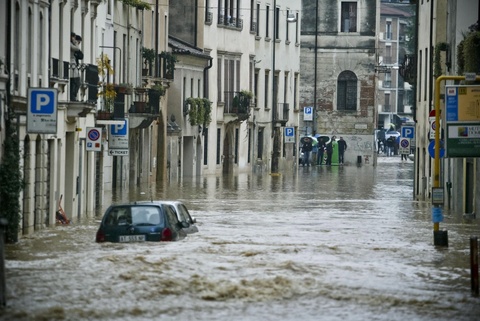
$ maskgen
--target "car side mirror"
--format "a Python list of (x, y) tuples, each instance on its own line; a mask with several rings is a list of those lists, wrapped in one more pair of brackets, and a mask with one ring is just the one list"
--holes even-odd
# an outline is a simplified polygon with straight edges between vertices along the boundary
[(198, 222), (197, 221), (195, 217), (192, 217), (191, 219), (194, 224)]

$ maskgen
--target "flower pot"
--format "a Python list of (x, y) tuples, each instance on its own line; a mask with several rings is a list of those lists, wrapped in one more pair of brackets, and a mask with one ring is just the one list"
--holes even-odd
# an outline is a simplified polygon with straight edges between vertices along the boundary
[(133, 108), (133, 113), (145, 113), (146, 111), (146, 102), (142, 101), (136, 101), (132, 103), (134, 104)]
[(111, 120), (113, 115), (111, 112), (107, 111), (98, 111), (97, 114), (97, 120)]

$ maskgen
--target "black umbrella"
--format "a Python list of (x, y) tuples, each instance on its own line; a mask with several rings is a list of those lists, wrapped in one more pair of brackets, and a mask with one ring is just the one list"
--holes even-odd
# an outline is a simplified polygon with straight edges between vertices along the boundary
[(303, 144), (308, 142), (312, 142), (312, 138), (307, 136), (306, 137), (302, 137), (300, 140), (301, 143)]

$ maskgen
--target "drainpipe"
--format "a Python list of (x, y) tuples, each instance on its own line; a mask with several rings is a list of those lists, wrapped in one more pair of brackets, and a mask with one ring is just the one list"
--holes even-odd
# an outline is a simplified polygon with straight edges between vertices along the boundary
[(319, 0), (316, 0), (316, 4), (315, 11), (316, 9), (315, 30), (315, 46), (314, 67), (314, 98), (312, 120), (312, 135), (315, 137), (317, 126), (316, 120), (317, 102), (317, 79), (318, 57), (318, 4)]
[(159, 37), (158, 33), (159, 29), (159, 14), (158, 9), (159, 11), (159, 5), (158, 0), (156, 0), (155, 9), (155, 58), (155, 77), (158, 77), (159, 75), (159, 58), (158, 60), (159, 51), (158, 53), (159, 47), (158, 39)]

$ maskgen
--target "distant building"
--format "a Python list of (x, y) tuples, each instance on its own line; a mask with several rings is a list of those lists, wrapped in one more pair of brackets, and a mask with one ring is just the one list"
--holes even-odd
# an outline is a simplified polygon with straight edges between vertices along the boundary
[(397, 131), (404, 124), (413, 122), (413, 95), (412, 84), (405, 82), (398, 69), (402, 64), (406, 54), (411, 54), (407, 46), (409, 42), (415, 43), (408, 32), (414, 22), (414, 6), (409, 4), (401, 3), (393, 3), (382, 1), (380, 9), (380, 22), (378, 36), (378, 45), (376, 70), (377, 76), (377, 99), (378, 129), (389, 128), (392, 124)]
[(356, 162), (362, 159), (366, 162), (374, 157), (374, 132), (376, 125), (375, 86), (376, 86), (375, 71), (377, 47), (377, 24), (379, 17), (378, 0), (341, 1), (307, 0), (302, 2), (301, 49), (301, 82), (300, 107), (314, 107), (313, 121), (305, 121), (305, 115), (301, 113), (301, 134), (314, 134), (344, 136), (350, 150), (345, 156), (346, 163)]

